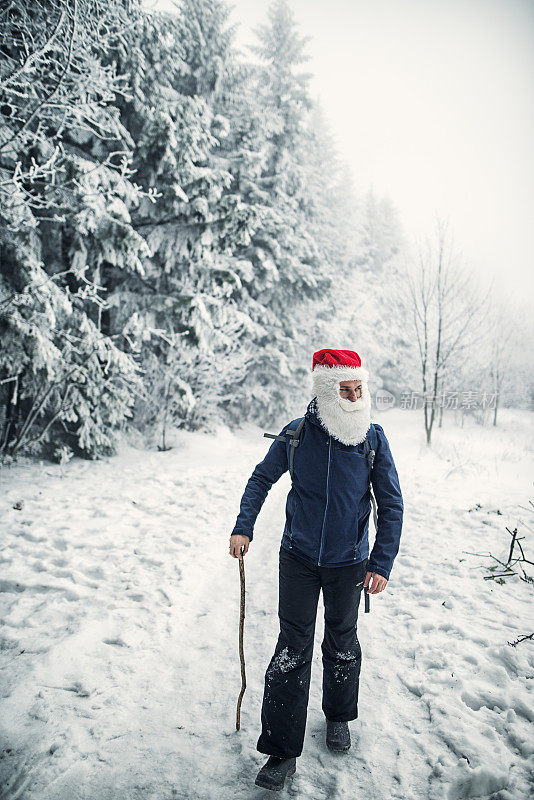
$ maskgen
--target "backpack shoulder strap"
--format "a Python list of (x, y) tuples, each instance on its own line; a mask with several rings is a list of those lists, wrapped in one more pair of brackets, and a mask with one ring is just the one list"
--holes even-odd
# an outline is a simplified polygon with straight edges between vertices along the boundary
[(289, 471), (292, 480), (293, 478), (293, 465), (295, 448), (298, 447), (300, 434), (304, 425), (306, 417), (305, 416), (300, 419), (294, 421), (299, 421), (296, 429), (287, 428), (282, 435), (278, 435), (267, 433), (263, 433), (264, 437), (274, 439), (280, 441), (287, 442), (286, 434), (290, 434), (291, 438), (289, 441), (290, 448), (289, 461)]
[(292, 438), (291, 438), (289, 443), (291, 448), (289, 458), (289, 471), (292, 480), (293, 478), (293, 467), (295, 448), (298, 447), (300, 434), (304, 425), (306, 417), (304, 416), (300, 421), (295, 431), (286, 431), (292, 434)]
[(263, 436), (267, 438), (271, 438), (280, 441), (286, 441), (286, 437), (283, 435), (278, 435), (265, 432)]
[[(369, 487), (375, 530), (376, 532), (378, 529), (377, 512), (376, 501), (372, 490), (371, 479), (375, 456), (378, 445), (378, 437), (374, 425), (371, 423), (369, 430), (365, 439), (365, 447), (368, 459), (370, 487)], [(364, 592), (365, 600), (365, 612), (370, 612), (370, 597), (366, 588)]]

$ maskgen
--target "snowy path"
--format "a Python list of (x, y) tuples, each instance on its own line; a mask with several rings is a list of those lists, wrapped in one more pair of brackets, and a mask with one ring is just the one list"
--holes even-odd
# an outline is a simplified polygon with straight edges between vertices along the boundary
[[(242, 708), (242, 731), (235, 732), (235, 707), (240, 684), (237, 639), (239, 600), (238, 564), (226, 552), (244, 483), (269, 444), (252, 425), (234, 435), (221, 429), (216, 436), (177, 433), (178, 447), (164, 454), (125, 448), (118, 457), (94, 463), (76, 461), (63, 467), (22, 464), (3, 470), (0, 533), (0, 780), (0, 800), (140, 800), (260, 798), (272, 796), (252, 784), (264, 757), (256, 751), (264, 673), (277, 637), (277, 558), (289, 479), (286, 474), (270, 493), (257, 523), (255, 539), (246, 558), (247, 596), (245, 643), (248, 685)], [(454, 800), (472, 797), (523, 800), (534, 787), (533, 705), (534, 643), (526, 642), (513, 649), (506, 643), (532, 630), (532, 589), (516, 578), (501, 586), (483, 580), (485, 559), (465, 554), (465, 550), (505, 555), (509, 544), (506, 529), (529, 515), (517, 509), (532, 497), (532, 428), (530, 415), (504, 411), (502, 430), (449, 427), (436, 432), (434, 451), (426, 453), (419, 416), (396, 410), (381, 416), (398, 468), (406, 505), (405, 527), (400, 551), (386, 592), (371, 599), (371, 614), (360, 614), (359, 633), (363, 654), (359, 719), (351, 724), (353, 748), (338, 758), (325, 749), (320, 690), (322, 613), (319, 609), (305, 749), (286, 792), (298, 798), (364, 800)], [(534, 539), (526, 533), (527, 557), (534, 557)]]

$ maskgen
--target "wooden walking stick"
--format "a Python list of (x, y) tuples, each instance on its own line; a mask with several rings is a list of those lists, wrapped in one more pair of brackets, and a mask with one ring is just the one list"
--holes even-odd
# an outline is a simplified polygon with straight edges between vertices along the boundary
[(240, 712), (242, 699), (246, 688), (246, 683), (245, 664), (243, 642), (244, 623), (245, 613), (245, 576), (244, 565), (243, 550), (242, 547), (239, 560), (240, 579), (241, 591), (240, 610), (239, 633), (239, 652), (240, 658), (242, 683), (237, 704), (236, 730), (240, 730)]

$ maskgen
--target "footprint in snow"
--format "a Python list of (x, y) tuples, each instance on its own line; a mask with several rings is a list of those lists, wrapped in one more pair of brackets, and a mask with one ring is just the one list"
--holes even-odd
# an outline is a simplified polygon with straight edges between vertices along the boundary
[(128, 647), (128, 645), (119, 637), (114, 638), (104, 639), (101, 641), (105, 644), (113, 646), (124, 647)]
[(32, 780), (34, 779), (37, 768), (44, 759), (44, 755), (18, 757), (9, 747), (0, 753), (0, 800), (9, 800), (22, 797)]
[(53, 546), (58, 550), (63, 551), (63, 552), (67, 550), (68, 545), (67, 544), (64, 540), (57, 539), (53, 542)]
[(0, 593), (21, 593), (25, 591), (27, 587), (23, 584), (16, 582), (8, 580), (0, 580)]
[(162, 597), (164, 601), (167, 606), (172, 606), (172, 603), (168, 596), (162, 589), (157, 589), (158, 592)]

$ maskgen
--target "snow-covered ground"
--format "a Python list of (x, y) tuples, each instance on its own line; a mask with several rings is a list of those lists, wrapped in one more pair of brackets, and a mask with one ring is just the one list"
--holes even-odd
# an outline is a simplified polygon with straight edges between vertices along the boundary
[[(246, 557), (247, 603), (245, 642), (248, 687), (243, 700), (240, 732), (235, 731), (235, 712), (240, 683), (238, 649), (239, 563), (228, 555), (228, 541), (246, 479), (269, 445), (259, 428), (247, 426), (235, 434), (221, 428), (214, 434), (174, 432), (174, 448), (162, 454), (125, 445), (119, 456), (96, 462), (75, 460), (63, 466), (21, 463), (2, 469), (0, 529), (0, 771), (2, 800), (141, 800), (261, 798), (271, 794), (254, 786), (254, 776), (266, 757), (256, 751), (264, 673), (277, 638), (277, 562), (289, 475), (273, 487), (256, 525), (255, 538)], [(510, 537), (504, 528), (519, 525), (527, 558), (534, 560), (534, 533), (528, 505), (532, 498), (532, 414), (502, 410), (498, 429), (467, 423), (463, 430), (447, 420), (443, 429), (435, 429), (432, 450), (425, 447), (421, 414), (398, 409), (375, 415), (389, 438), (405, 499), (405, 523), (401, 547), (386, 591), (371, 598), (371, 614), (361, 612), (358, 629), (363, 652), (359, 719), (351, 723), (353, 749), (338, 757), (326, 750), (320, 691), (322, 606), (319, 610), (305, 748), (286, 791), (295, 797), (376, 800), (452, 800), (475, 797), (523, 800), (534, 790), (533, 640), (512, 647), (507, 643), (531, 632), (533, 587), (515, 577), (502, 585), (482, 579), (490, 560), (470, 553), (491, 553), (506, 560)]]

